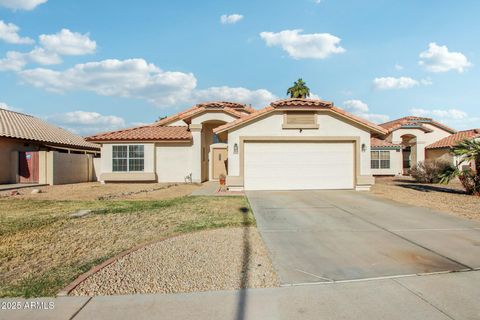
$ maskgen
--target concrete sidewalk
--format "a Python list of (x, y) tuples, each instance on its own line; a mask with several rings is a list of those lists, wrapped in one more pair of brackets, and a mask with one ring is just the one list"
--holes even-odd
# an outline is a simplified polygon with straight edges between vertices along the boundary
[[(248, 319), (314, 319), (397, 320), (408, 320), (480, 319), (480, 271), (465, 272), (338, 283), (318, 284), (265, 289), (251, 289), (239, 291), (222, 291), (185, 294), (116, 296), (85, 298), (81, 297), (68, 297), (53, 299), (34, 299), (27, 302), (42, 301), (46, 303), (53, 301), (55, 305), (53, 310), (0, 310), (0, 319), (73, 319), (77, 320), (104, 319), (134, 319), (138, 320), (149, 319), (233, 319), (237, 320)], [(0, 301), (2, 308), (6, 302), (19, 302), (23, 304), (26, 300), (16, 299), (4, 299)]]

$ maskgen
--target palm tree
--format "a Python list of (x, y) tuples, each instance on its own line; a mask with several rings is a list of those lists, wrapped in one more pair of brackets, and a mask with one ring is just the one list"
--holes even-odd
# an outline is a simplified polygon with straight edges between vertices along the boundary
[(294, 85), (287, 90), (287, 95), (290, 95), (291, 98), (306, 98), (310, 96), (310, 89), (307, 87), (305, 82), (301, 78), (294, 82)]
[[(456, 177), (458, 177), (465, 189), (467, 194), (471, 194), (480, 196), (480, 140), (472, 140), (466, 139), (451, 149), (451, 153), (455, 156), (461, 157), (461, 159), (457, 165), (449, 167), (440, 175), (441, 183), (446, 184)], [(475, 163), (475, 170), (470, 168), (460, 169), (461, 165), (466, 162)]]

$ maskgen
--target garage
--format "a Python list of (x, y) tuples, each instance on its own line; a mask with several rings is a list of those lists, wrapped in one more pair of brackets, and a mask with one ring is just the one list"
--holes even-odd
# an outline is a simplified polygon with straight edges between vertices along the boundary
[(333, 141), (317, 141), (313, 142), (285, 141), (247, 141), (244, 146), (244, 184), (245, 190), (297, 190), (320, 189), (354, 189), (355, 167), (354, 143), (350, 141), (341, 142)]

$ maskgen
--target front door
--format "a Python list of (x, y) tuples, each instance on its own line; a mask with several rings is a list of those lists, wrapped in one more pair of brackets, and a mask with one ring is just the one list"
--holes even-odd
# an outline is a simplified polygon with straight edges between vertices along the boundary
[(39, 161), (38, 152), (19, 152), (19, 183), (39, 183)]
[(223, 148), (215, 148), (213, 149), (212, 158), (212, 177), (214, 180), (218, 180), (221, 174), (225, 175), (226, 177), (227, 173), (227, 149)]

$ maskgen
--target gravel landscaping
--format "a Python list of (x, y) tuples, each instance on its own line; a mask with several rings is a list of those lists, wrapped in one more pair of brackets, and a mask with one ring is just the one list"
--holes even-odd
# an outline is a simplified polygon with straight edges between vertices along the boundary
[(261, 238), (255, 227), (246, 227), (244, 228), (229, 228), (197, 232), (172, 238), (150, 245), (121, 258), (88, 278), (72, 291), (70, 295), (108, 295), (150, 293), (171, 293), (216, 290), (227, 290), (243, 288), (258, 288), (279, 286), (279, 282)]
[(381, 197), (417, 206), (425, 207), (466, 218), (480, 220), (480, 197), (465, 194), (460, 182), (456, 179), (447, 185), (439, 184), (428, 184), (418, 183), (408, 177), (393, 178), (393, 177), (376, 178), (376, 182), (372, 189), (372, 193)]

